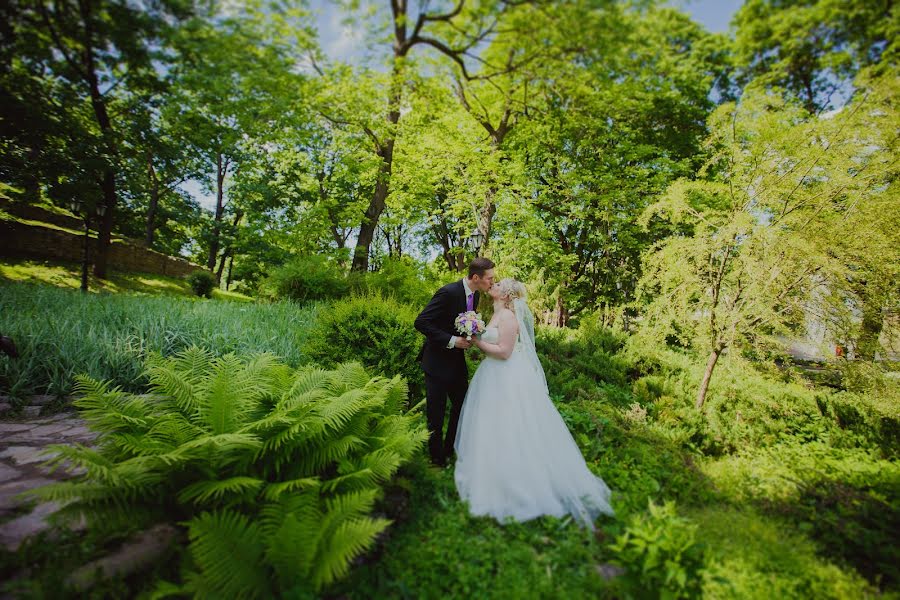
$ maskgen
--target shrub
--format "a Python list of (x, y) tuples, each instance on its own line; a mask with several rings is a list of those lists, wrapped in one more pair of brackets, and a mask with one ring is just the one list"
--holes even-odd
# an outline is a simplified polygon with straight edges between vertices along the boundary
[(417, 358), (424, 339), (415, 329), (413, 324), (417, 314), (415, 309), (379, 295), (365, 295), (341, 300), (320, 312), (317, 323), (309, 333), (303, 351), (312, 360), (329, 367), (348, 360), (357, 360), (378, 373), (390, 376), (401, 375), (409, 382), (413, 398), (418, 396), (424, 384), (424, 377)]
[(38, 491), (43, 498), (64, 503), (63, 516), (84, 515), (92, 526), (111, 532), (168, 520), (187, 525), (189, 558), (182, 564), (183, 583), (163, 585), (166, 590), (212, 597), (278, 597), (316, 590), (347, 573), (352, 559), (367, 549), (390, 522), (369, 516), (381, 486), (421, 446), (426, 434), (410, 417), (399, 414), (407, 390), (402, 378), (371, 378), (360, 365), (350, 363), (331, 371), (309, 368), (295, 371), (264, 354), (243, 361), (232, 354), (219, 358), (193, 347), (168, 360), (155, 356), (146, 363), (152, 394), (137, 397), (88, 378), (80, 378), (78, 408), (93, 429), (101, 433), (96, 448), (57, 446), (54, 463), (86, 470), (73, 480), (51, 485)]
[(296, 259), (273, 271), (261, 286), (260, 292), (262, 296), (274, 299), (289, 299), (302, 304), (307, 302), (337, 299), (346, 296), (349, 292), (350, 287), (347, 280), (336, 265), (325, 257), (319, 256), (310, 256)]
[(216, 287), (216, 280), (214, 275), (208, 271), (200, 269), (189, 274), (187, 279), (190, 286), (196, 296), (201, 297), (211, 298), (213, 289)]
[(418, 307), (424, 307), (442, 283), (423, 276), (422, 271), (410, 257), (403, 257), (399, 259), (390, 258), (385, 260), (377, 271), (362, 274), (352, 273), (350, 279), (351, 290), (358, 295), (371, 295), (376, 294)]
[(700, 580), (704, 559), (702, 550), (696, 542), (696, 526), (685, 518), (678, 516), (674, 503), (668, 502), (660, 506), (649, 502), (649, 514), (634, 515), (625, 531), (609, 548), (613, 553), (618, 564), (626, 569), (623, 583), (628, 593), (645, 598), (693, 598), (700, 596)]

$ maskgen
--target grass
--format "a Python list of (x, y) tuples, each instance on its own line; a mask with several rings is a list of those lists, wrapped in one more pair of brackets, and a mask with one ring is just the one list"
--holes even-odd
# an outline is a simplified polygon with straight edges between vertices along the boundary
[(22, 355), (15, 360), (0, 356), (0, 393), (20, 398), (30, 394), (66, 395), (71, 392), (74, 376), (83, 373), (98, 379), (110, 380), (130, 391), (141, 391), (146, 383), (142, 373), (142, 358), (150, 351), (168, 355), (193, 344), (201, 345), (219, 354), (234, 352), (240, 354), (271, 352), (295, 367), (305, 361), (299, 349), (315, 316), (315, 308), (300, 308), (289, 302), (269, 304), (230, 302), (164, 295), (84, 294), (74, 290), (28, 283), (0, 282), (0, 332), (13, 337)]
[[(887, 381), (878, 392), (839, 392), (797, 380), (779, 381), (736, 359), (724, 358), (704, 413), (693, 409), (696, 376), (703, 363), (685, 353), (659, 352), (587, 331), (540, 337), (539, 344), (552, 397), (591, 468), (611, 486), (616, 517), (602, 519), (593, 535), (566, 519), (542, 518), (526, 523), (499, 524), (491, 519), (471, 517), (455, 491), (452, 470), (433, 470), (421, 457), (387, 489), (378, 509), (395, 522), (344, 580), (326, 591), (330, 598), (588, 598), (661, 597), (661, 590), (634, 590), (624, 579), (608, 583), (598, 575), (597, 566), (621, 560), (612, 545), (618, 537), (634, 531), (636, 519), (647, 515), (648, 502), (676, 502), (678, 514), (696, 528), (695, 546), (703, 553), (702, 568), (691, 572), (706, 598), (851, 598), (898, 597), (896, 530), (900, 525), (900, 473), (897, 466), (896, 382)], [(13, 335), (24, 351), (21, 361), (0, 360), (0, 389), (63, 392), (77, 371), (113, 381), (132, 391), (145, 390), (138, 364), (147, 351), (172, 352), (193, 343), (221, 353), (271, 351), (293, 366), (306, 360), (299, 350), (322, 307), (299, 308), (289, 303), (243, 304), (158, 295), (88, 294), (42, 285), (0, 282), (0, 331)], [(662, 536), (648, 548), (662, 572), (681, 563)], [(625, 563), (635, 581), (641, 579), (640, 565)]]
[[(90, 272), (88, 286), (90, 292), (125, 293), (195, 297), (192, 291), (185, 279), (145, 273), (135, 273), (110, 270), (108, 279), (98, 279)], [(6, 258), (0, 260), (0, 281), (40, 283), (70, 289), (80, 289), (81, 281), (81, 264), (38, 260), (18, 260)], [(216, 289), (213, 293), (213, 299), (253, 302), (252, 298), (240, 293)]]

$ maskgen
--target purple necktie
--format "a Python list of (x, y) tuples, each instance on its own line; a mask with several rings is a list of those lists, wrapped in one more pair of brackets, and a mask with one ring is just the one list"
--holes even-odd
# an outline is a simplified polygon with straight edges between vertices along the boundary
[(472, 311), (473, 309), (473, 298), (474, 294), (470, 294), (468, 295), (467, 296), (467, 311)]

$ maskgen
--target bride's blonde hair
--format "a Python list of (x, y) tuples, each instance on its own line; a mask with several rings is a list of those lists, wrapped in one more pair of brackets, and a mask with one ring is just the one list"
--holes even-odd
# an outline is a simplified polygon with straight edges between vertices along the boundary
[(513, 278), (503, 278), (498, 284), (500, 293), (506, 307), (512, 309), (512, 302), (516, 299), (525, 299), (527, 295), (525, 287), (523, 283)]

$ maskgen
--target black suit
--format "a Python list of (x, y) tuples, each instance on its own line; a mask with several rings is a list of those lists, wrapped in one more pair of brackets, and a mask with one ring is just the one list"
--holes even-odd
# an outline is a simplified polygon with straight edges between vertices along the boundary
[[(468, 373), (463, 349), (447, 347), (452, 336), (459, 336), (455, 328), (455, 318), (467, 308), (465, 289), (461, 280), (440, 288), (415, 321), (415, 328), (427, 337), (418, 358), (425, 374), (427, 420), (430, 433), (429, 448), (432, 461), (438, 464), (444, 464), (453, 451), (460, 413), (468, 385)], [(451, 403), (451, 409), (446, 438), (441, 439), (448, 395)], [(473, 308), (478, 305), (479, 293), (474, 292)]]

